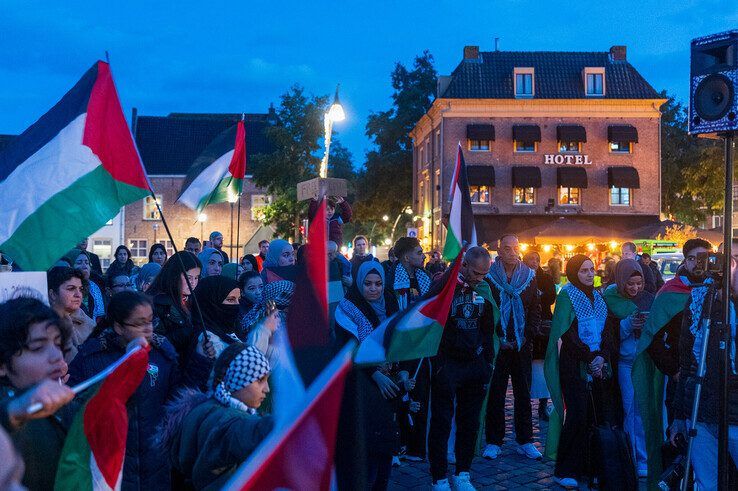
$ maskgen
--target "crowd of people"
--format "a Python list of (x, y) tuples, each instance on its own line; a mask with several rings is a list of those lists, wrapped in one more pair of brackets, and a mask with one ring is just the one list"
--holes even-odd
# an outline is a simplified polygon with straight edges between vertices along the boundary
[[(475, 455), (495, 461), (504, 452), (506, 388), (512, 383), (515, 452), (533, 461), (544, 458), (533, 438), (533, 402), (540, 420), (548, 423), (545, 455), (555, 460), (554, 481), (569, 489), (596, 474), (587, 450), (591, 426), (604, 423), (626, 431), (636, 474), (644, 478), (659, 468), (654, 463), (661, 447), (686, 434), (689, 409), (693, 401), (705, 279), (693, 275), (697, 254), (713, 249), (705, 240), (691, 239), (684, 244), (685, 261), (674, 278), (665, 283), (655, 265), (630, 242), (622, 245), (620, 258), (607, 258), (598, 265), (588, 256), (553, 257), (543, 266), (538, 251), (522, 254), (518, 237), (506, 234), (497, 242), (495, 260), (485, 246), (466, 249), (456, 279), (438, 251), (425, 252), (417, 238), (398, 238), (384, 263), (371, 255), (367, 236), (355, 236), (350, 260), (339, 252), (343, 239), (342, 222), (351, 219), (347, 202), (332, 202), (328, 231), (329, 295), (332, 342), (338, 351), (349, 339), (361, 344), (381, 322), (453, 281), (454, 293), (437, 354), (429, 358), (352, 369), (346, 383), (337, 441), (336, 474), (339, 489), (387, 489), (393, 465), (428, 460), (434, 490), (475, 490), (470, 472)], [(15, 450), (0, 436), (1, 466), (24, 460), (25, 473), (16, 469), (15, 477), (31, 490), (52, 489), (67, 429), (87, 396), (72, 394), (70, 387), (104, 370), (136, 345), (150, 345), (147, 375), (128, 402), (129, 424), (122, 489), (219, 489), (275, 426), (269, 376), (280, 359), (275, 333), (284, 328), (305, 250), (281, 239), (260, 242), (257, 250), (232, 263), (223, 248), (223, 235), (214, 231), (205, 244), (193, 236), (171, 257), (160, 243), (151, 247), (147, 263), (137, 268), (127, 247), (119, 246), (106, 272), (83, 240), (47, 272), (49, 306), (34, 298), (17, 298), (0, 305), (0, 416)], [(702, 489), (715, 489), (717, 376), (706, 378), (696, 438), (695, 476)], [(666, 388), (641, 386), (636, 372), (645, 367), (667, 375)], [(731, 372), (730, 424), (738, 424), (738, 376)], [(649, 416), (659, 417), (664, 402), (670, 427), (666, 433)], [(738, 426), (731, 426), (731, 451), (738, 451)], [(38, 402), (43, 410), (30, 415), (25, 409)]]

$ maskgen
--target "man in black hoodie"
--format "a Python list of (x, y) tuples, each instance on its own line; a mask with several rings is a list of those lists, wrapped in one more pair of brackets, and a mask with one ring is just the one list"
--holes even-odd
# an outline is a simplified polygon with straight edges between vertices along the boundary
[[(487, 250), (481, 247), (473, 247), (465, 253), (450, 310), (444, 329), (437, 356), (432, 359), (433, 372), (431, 382), (431, 418), (428, 443), (430, 466), (434, 490), (450, 490), (447, 474), (447, 452), (455, 401), (456, 431), (455, 450), (456, 460), (455, 475), (451, 477), (455, 489), (472, 489), (469, 475), (479, 428), (481, 410), (492, 372), (494, 316), (495, 306), (486, 298), (475, 291), (488, 273), (492, 261)], [(431, 287), (429, 295), (439, 291), (446, 281), (457, 281), (447, 276), (454, 270), (450, 270)]]

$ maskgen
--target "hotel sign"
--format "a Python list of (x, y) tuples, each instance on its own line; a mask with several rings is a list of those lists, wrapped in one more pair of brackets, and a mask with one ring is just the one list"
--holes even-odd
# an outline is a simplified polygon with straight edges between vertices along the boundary
[(588, 155), (554, 154), (545, 154), (544, 157), (544, 164), (559, 165), (591, 165), (592, 161), (590, 160)]

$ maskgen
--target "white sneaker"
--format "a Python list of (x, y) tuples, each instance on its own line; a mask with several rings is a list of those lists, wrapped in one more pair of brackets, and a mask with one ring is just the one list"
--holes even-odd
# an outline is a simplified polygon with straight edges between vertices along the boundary
[(487, 444), (484, 449), (483, 454), (482, 454), (484, 458), (492, 460), (496, 459), (501, 453), (501, 447), (497, 445), (491, 444)]
[(554, 482), (567, 489), (577, 489), (579, 486), (577, 480), (573, 478), (561, 478), (554, 476)]
[(520, 454), (525, 456), (530, 459), (537, 460), (542, 460), (542, 455), (532, 443), (526, 443), (517, 447), (517, 452)]
[(455, 452), (452, 451), (447, 454), (447, 462), (450, 464), (454, 464), (456, 463)]
[(432, 484), (431, 490), (434, 491), (451, 491), (451, 488), (449, 484), (449, 480), (447, 479), (442, 479), (435, 482), (437, 483)]
[(469, 472), (462, 472), (457, 475), (451, 477), (451, 482), (452, 486), (455, 491), (476, 491), (476, 488), (471, 484), (470, 480), (470, 476)]

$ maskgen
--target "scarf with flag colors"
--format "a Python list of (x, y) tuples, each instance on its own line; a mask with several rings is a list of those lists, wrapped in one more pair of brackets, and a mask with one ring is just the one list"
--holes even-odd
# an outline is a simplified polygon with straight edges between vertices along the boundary
[(469, 248), (477, 245), (477, 237), (470, 197), (466, 167), (460, 142), (459, 142), (456, 164), (451, 182), (450, 195), (451, 207), (447, 227), (447, 235), (442, 256), (448, 261), (453, 261), (459, 254), (464, 247)]
[(13, 141), (0, 155), (0, 194), (7, 205), (0, 208), (0, 249), (25, 270), (45, 270), (82, 238), (94, 232), (119, 213), (122, 206), (150, 195), (150, 185), (125, 119), (108, 64), (98, 60), (56, 105)]
[(354, 361), (358, 364), (375, 364), (387, 362), (396, 362), (434, 356), (437, 354), (442, 335), (456, 287), (459, 282), (458, 276), (464, 250), (460, 250), (442, 289), (437, 295), (416, 302), (406, 309), (385, 320), (361, 343), (355, 355)]
[(225, 202), (234, 202), (241, 196), (246, 167), (246, 137), (244, 121), (242, 120), (235, 125), (219, 134), (195, 161), (188, 172), (182, 187), (178, 201), (200, 213), (207, 205)]
[(116, 368), (106, 379), (101, 382), (97, 391), (88, 401), (77, 414), (65, 441), (56, 476), (55, 489), (59, 491), (78, 489), (99, 491), (120, 490), (128, 430), (127, 401), (135, 392), (145, 376), (148, 365), (150, 346), (133, 353)]

